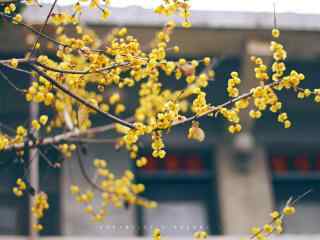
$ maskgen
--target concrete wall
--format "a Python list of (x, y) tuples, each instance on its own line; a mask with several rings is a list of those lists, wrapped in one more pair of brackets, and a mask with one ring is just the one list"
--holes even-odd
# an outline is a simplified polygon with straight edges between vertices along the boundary
[[(124, 236), (133, 235), (133, 231), (132, 227), (133, 223), (133, 209), (128, 210), (111, 208), (106, 221), (102, 223), (92, 223), (89, 215), (83, 212), (84, 207), (76, 202), (73, 196), (69, 193), (69, 189), (71, 182), (78, 184), (83, 190), (91, 188), (81, 175), (76, 159), (66, 160), (67, 165), (64, 169), (64, 178), (62, 203), (64, 208), (62, 212), (62, 222), (63, 234), (68, 235), (77, 235), (81, 236), (85, 235), (104, 236), (108, 235), (111, 236)], [(111, 146), (105, 145), (89, 145), (88, 150), (88, 155), (83, 159), (90, 174), (93, 176), (93, 170), (92, 163), (95, 158), (108, 160), (109, 168), (119, 176), (121, 175), (124, 170), (129, 168), (129, 159), (127, 153), (123, 151), (121, 152), (116, 152)], [(119, 230), (119, 226), (130, 226), (130, 229), (125, 229)], [(114, 226), (118, 226), (116, 230), (114, 230)], [(72, 176), (70, 173), (70, 167), (71, 169)], [(99, 207), (99, 200), (97, 204)]]
[[(102, 223), (92, 223), (90, 218), (87, 214), (83, 212), (83, 206), (77, 203), (73, 197), (69, 192), (71, 182), (78, 183), (82, 189), (90, 188), (81, 175), (79, 167), (75, 159), (65, 161), (64, 175), (62, 187), (63, 189), (63, 194), (61, 199), (62, 203), (62, 233), (71, 236), (124, 236), (133, 236), (137, 227), (134, 216), (134, 207), (128, 210), (120, 209), (110, 208), (107, 219)], [(93, 173), (92, 161), (96, 158), (104, 159), (108, 161), (110, 170), (114, 171), (119, 176), (125, 170), (129, 168), (132, 163), (126, 151), (116, 151), (109, 145), (98, 145), (90, 144), (88, 147), (88, 153), (87, 157), (83, 158), (90, 173)], [(167, 219), (169, 213), (170, 221), (165, 226), (182, 225), (206, 225), (204, 219), (191, 218), (195, 214), (199, 214), (199, 209), (190, 207), (186, 209), (181, 206), (177, 208), (175, 212), (178, 213), (179, 209), (187, 212), (181, 215), (177, 214), (171, 214), (170, 208), (161, 207), (158, 209), (149, 209), (146, 216), (156, 216), (160, 223), (164, 223), (163, 219)], [(176, 132), (166, 140), (166, 146), (170, 148), (194, 146), (195, 142), (190, 142), (186, 137), (186, 127), (184, 130)], [(212, 147), (216, 138), (208, 132), (207, 141), (202, 144), (198, 143), (199, 146), (206, 147)], [(156, 222), (152, 221), (146, 227), (146, 233), (151, 232), (151, 228), (159, 227)], [(192, 231), (184, 229), (182, 235), (192, 235)], [(176, 235), (177, 229), (168, 233)], [(204, 217), (207, 215), (204, 212)]]
[[(316, 240), (320, 239), (320, 235), (284, 235), (280, 236), (272, 237), (273, 240)], [(91, 237), (79, 236), (75, 236), (73, 237), (44, 237), (40, 239), (45, 240), (98, 240), (109, 239), (109, 237), (95, 237), (89, 236)], [(208, 237), (207, 240), (237, 240), (241, 239), (242, 236), (221, 236), (217, 237)], [(0, 240), (24, 240), (29, 239), (26, 237), (18, 237), (2, 236), (1, 235)], [(142, 237), (144, 238), (132, 237), (128, 238), (122, 237), (120, 237), (116, 239), (123, 240), (151, 240), (151, 237)], [(169, 237), (165, 239), (172, 240), (192, 239), (192, 235), (191, 237), (183, 238)]]

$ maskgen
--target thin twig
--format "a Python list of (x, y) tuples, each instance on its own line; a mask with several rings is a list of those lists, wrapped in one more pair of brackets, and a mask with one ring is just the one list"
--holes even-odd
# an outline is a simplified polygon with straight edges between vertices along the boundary
[(77, 147), (76, 151), (78, 164), (82, 175), (90, 186), (95, 189), (101, 192), (104, 192), (104, 190), (94, 182), (92, 180), (87, 172), (83, 162), (82, 159), (81, 153), (79, 147)]
[(38, 148), (39, 155), (43, 156), (42, 157), (47, 163), (51, 168), (56, 168), (56, 165), (52, 163), (44, 153)]
[[(213, 113), (217, 112), (223, 108), (233, 104), (242, 99), (248, 98), (252, 96), (253, 95), (253, 91), (250, 91), (230, 100), (225, 102), (222, 104), (216, 106), (212, 106), (205, 112), (201, 114), (192, 116), (179, 121), (174, 122), (174, 123), (170, 126), (173, 127), (190, 122), (206, 116)], [(277, 85), (281, 83), (281, 80), (277, 81), (275, 81), (265, 85), (265, 87), (272, 87)]]
[(64, 86), (59, 83), (54, 79), (49, 76), (45, 73), (40, 70), (39, 69), (39, 68), (34, 66), (30, 64), (31, 68), (38, 73), (38, 75), (43, 77), (49, 81), (51, 83), (57, 88), (74, 99), (81, 103), (90, 109), (111, 120), (117, 123), (119, 123), (123, 125), (132, 129), (134, 128), (134, 125), (120, 118), (119, 118), (112, 114), (107, 112), (102, 111), (99, 107), (93, 105), (87, 101), (83, 98), (75, 94)]
[[(47, 26), (52, 13), (56, 5), (58, 0), (55, 0), (51, 7), (49, 12), (43, 25), (40, 31), (40, 33), (43, 33), (45, 30)], [(38, 42), (39, 44), (40, 39), (40, 35), (38, 35), (37, 39), (32, 48), (30, 55), (31, 58), (35, 52), (36, 54), (36, 49)]]
[[(115, 124), (113, 123), (111, 124), (105, 125), (85, 130), (77, 130), (71, 131), (53, 136), (41, 139), (38, 139), (37, 142), (36, 142), (29, 140), (27, 144), (29, 148), (33, 148), (43, 146), (51, 145), (55, 147), (57, 147), (55, 145), (68, 141), (68, 139), (83, 136), (88, 136), (106, 132), (114, 129), (115, 128)], [(2, 151), (10, 151), (14, 150), (16, 151), (20, 150), (24, 148), (24, 143), (19, 143), (21, 144), (13, 144), (9, 146), (4, 150)], [(131, 118), (127, 118), (126, 121), (130, 122), (134, 119), (132, 116)]]
[[(296, 197), (295, 199), (291, 196), (287, 201), (285, 205), (285, 207), (288, 206), (294, 206), (302, 199), (312, 192), (312, 189), (309, 189), (309, 190)], [(281, 213), (278, 217), (271, 219), (273, 220), (269, 222), (269, 225), (271, 225), (275, 223), (278, 219), (283, 219), (285, 215), (283, 214), (285, 213)], [(256, 237), (264, 232), (264, 229), (262, 228), (254, 234), (253, 233), (250, 237), (251, 240), (256, 238)], [(267, 236), (268, 236), (272, 234), (270, 232)]]
[[(12, 23), (12, 21), (14, 21), (14, 24), (19, 25), (25, 28), (31, 32), (51, 42), (57, 46), (61, 46), (66, 48), (68, 47), (73, 49), (74, 50), (75, 50), (71, 45), (65, 44), (58, 41), (46, 34), (37, 30), (34, 28), (23, 22), (17, 22), (13, 20), (13, 17), (2, 12), (0, 12), (0, 16), (5, 19), (9, 22)], [(106, 51), (101, 49), (97, 49), (89, 48), (89, 51), (105, 54), (110, 56)], [(81, 48), (77, 50), (84, 51)]]
[(4, 73), (0, 70), (0, 76), (14, 89), (19, 92), (25, 93), (27, 91), (24, 89), (22, 89), (16, 86)]
[(35, 61), (34, 63), (39, 66), (47, 70), (60, 73), (67, 74), (84, 75), (88, 74), (101, 73), (110, 70), (114, 69), (114, 68), (127, 66), (131, 63), (127, 62), (119, 63), (114, 63), (108, 66), (94, 70), (89, 69), (87, 70), (82, 71), (72, 70), (63, 70), (51, 67)]
[(117, 143), (118, 139), (119, 140), (118, 138), (114, 139), (101, 139), (85, 138), (70, 138), (66, 140), (66, 142), (77, 143), (91, 143), (100, 144), (104, 144), (113, 143), (111, 144)]

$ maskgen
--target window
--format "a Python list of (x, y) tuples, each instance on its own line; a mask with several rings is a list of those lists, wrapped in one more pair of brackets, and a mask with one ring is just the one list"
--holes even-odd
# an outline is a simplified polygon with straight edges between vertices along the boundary
[(156, 159), (151, 157), (151, 153), (141, 154), (148, 157), (148, 163), (144, 168), (135, 169), (137, 181), (145, 184), (146, 190), (144, 197), (158, 202), (160, 206), (156, 209), (145, 209), (138, 207), (136, 208), (137, 234), (140, 235), (150, 234), (153, 227), (159, 227), (164, 234), (177, 235), (189, 235), (193, 232), (201, 229), (208, 231), (212, 234), (219, 234), (219, 219), (217, 211), (217, 200), (215, 182), (214, 165), (212, 159), (212, 152), (206, 149), (171, 149), (165, 159)]
[[(24, 194), (22, 198), (17, 198), (12, 192), (12, 187), (15, 186), (16, 179), (22, 177), (24, 173), (23, 167), (19, 159), (12, 153), (2, 153), (2, 161), (4, 162), (8, 161), (8, 164), (1, 165), (0, 181), (2, 186), (0, 192), (0, 213), (1, 217), (6, 219), (6, 221), (0, 221), (0, 235), (27, 235), (29, 231), (29, 198), (28, 194)], [(50, 207), (41, 221), (45, 226), (44, 230), (40, 233), (43, 235), (56, 235), (60, 233), (60, 171), (57, 169), (53, 169), (48, 167), (46, 160), (40, 157), (40, 189), (44, 191), (48, 194)], [(56, 151), (49, 151), (47, 155), (54, 160), (58, 157)]]
[(273, 186), (275, 197), (276, 208), (281, 209), (290, 196), (297, 196), (311, 189), (314, 191), (298, 203), (297, 209), (299, 214), (297, 214), (293, 217), (288, 219), (285, 226), (288, 233), (318, 233), (320, 232), (317, 220), (320, 214), (320, 163), (320, 150), (315, 146), (305, 145), (294, 146), (290, 145), (287, 145), (270, 148), (269, 155)]

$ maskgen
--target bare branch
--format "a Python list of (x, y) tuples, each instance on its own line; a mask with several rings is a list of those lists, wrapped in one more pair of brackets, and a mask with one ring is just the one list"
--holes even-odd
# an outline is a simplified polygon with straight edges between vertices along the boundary
[(0, 71), (0, 76), (14, 89), (19, 92), (25, 93), (27, 91), (24, 89), (22, 89), (16, 86), (2, 71)]
[[(58, 0), (55, 0), (51, 7), (49, 12), (46, 18), (45, 22), (42, 27), (40, 31), (40, 33), (43, 33), (48, 24), (48, 22), (54, 9), (56, 5)], [(38, 35), (38, 37), (32, 48), (31, 52), (29, 57), (31, 57), (34, 55), (32, 54), (36, 52), (36, 47), (40, 40), (40, 35)]]
[[(69, 139), (76, 138), (82, 136), (88, 136), (97, 134), (109, 131), (114, 129), (115, 128), (115, 124), (113, 123), (111, 124), (105, 125), (85, 130), (75, 130), (60, 134), (54, 136), (41, 139), (38, 139), (37, 142), (30, 140), (27, 143), (29, 148), (33, 148), (43, 146), (52, 145), (56, 145), (64, 142), (68, 142)], [(25, 146), (24, 142), (20, 144), (14, 144), (7, 147), (4, 151), (11, 151), (16, 150), (14, 151), (22, 150)], [(133, 120), (134, 118), (132, 117), (125, 120), (129, 122)]]
[[(57, 46), (61, 46), (66, 48), (68, 47), (73, 49), (74, 50), (75, 50), (71, 45), (65, 44), (58, 41), (52, 37), (39, 31), (34, 28), (23, 22), (17, 22), (13, 20), (13, 17), (2, 12), (0, 12), (0, 16), (9, 22), (12, 23), (12, 20), (17, 25), (19, 25), (25, 28), (36, 35), (51, 42)], [(89, 51), (100, 53), (107, 55), (109, 55), (105, 50), (101, 49), (97, 49), (89, 48)], [(84, 51), (81, 48), (77, 50)]]

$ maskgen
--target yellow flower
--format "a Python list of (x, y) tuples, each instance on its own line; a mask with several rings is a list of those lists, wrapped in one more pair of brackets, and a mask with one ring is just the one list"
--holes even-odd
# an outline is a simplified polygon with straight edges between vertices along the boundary
[(283, 209), (283, 213), (287, 216), (293, 215), (295, 212), (296, 211), (294, 207), (292, 206), (287, 206)]
[(261, 111), (256, 111), (252, 110), (249, 112), (249, 116), (254, 119), (258, 119), (261, 118), (262, 114)]
[(12, 4), (9, 4), (9, 9), (10, 7), (11, 12), (15, 12), (16, 10), (16, 5), (14, 3), (10, 3)]
[(21, 197), (23, 194), (24, 193), (20, 190), (18, 189), (20, 188), (15, 187), (13, 188), (13, 192), (17, 197)]
[(107, 20), (107, 19), (110, 15), (110, 10), (107, 8), (106, 8), (102, 10), (102, 15), (101, 16), (102, 20)]
[(202, 240), (207, 238), (208, 236), (208, 234), (204, 231), (198, 231), (196, 232), (195, 232), (193, 236), (194, 238), (194, 239), (198, 240)]
[(283, 122), (288, 119), (288, 117), (287, 113), (282, 113), (278, 115), (278, 120), (279, 122)]
[(280, 217), (280, 213), (278, 211), (274, 211), (269, 215), (274, 219), (275, 219)]
[(203, 63), (206, 65), (209, 65), (211, 61), (212, 60), (208, 57), (206, 57), (203, 59)]
[(15, 23), (16, 24), (21, 22), (22, 20), (23, 19), (21, 14), (17, 14), (17, 16), (16, 14), (14, 18), (13, 16), (13, 23)]
[(32, 126), (35, 130), (39, 130), (41, 126), (37, 120), (33, 120), (31, 124), (32, 124)]
[(120, 94), (118, 93), (114, 93), (110, 96), (109, 101), (109, 102), (112, 106), (113, 105), (119, 101), (120, 101)]
[(146, 157), (142, 157), (136, 161), (136, 166), (138, 167), (142, 167), (146, 165), (148, 161)]
[(284, 125), (285, 128), (290, 128), (292, 125), (291, 121), (289, 120), (285, 120)]
[(182, 27), (186, 28), (190, 28), (192, 25), (190, 21), (185, 21), (183, 22), (182, 23)]
[(121, 104), (117, 104), (115, 109), (115, 113), (118, 114), (119, 114), (125, 111), (125, 105)]
[(16, 131), (17, 135), (22, 136), (22, 137), (26, 136), (27, 132), (27, 130), (22, 126), (18, 126), (17, 130)]
[(42, 115), (39, 120), (42, 125), (46, 125), (48, 121), (48, 116), (46, 115)]
[(205, 134), (203, 130), (199, 127), (199, 123), (197, 122), (193, 122), (191, 128), (189, 128), (188, 134), (188, 138), (191, 139), (192, 139), (196, 140), (200, 142), (204, 141), (205, 137)]
[(279, 38), (280, 34), (280, 30), (275, 28), (273, 29), (272, 30), (272, 36), (275, 38)]
[(265, 232), (270, 234), (271, 233), (273, 232), (273, 227), (269, 224), (265, 224), (263, 228)]
[(73, 194), (78, 194), (80, 192), (80, 188), (79, 187), (75, 185), (71, 185), (70, 188), (70, 192)]
[(10, 65), (11, 67), (16, 68), (17, 68), (19, 63), (17, 59), (13, 58), (12, 60), (11, 58)]
[(37, 232), (39, 232), (43, 230), (43, 225), (39, 224), (33, 224), (32, 227), (33, 230)]
[(161, 233), (160, 229), (159, 228), (155, 228), (153, 231), (152, 235), (153, 239), (160, 239)]
[(253, 234), (257, 234), (262, 230), (258, 227), (252, 227), (250, 231), (252, 235)]
[(277, 234), (281, 234), (283, 231), (283, 227), (279, 225), (280, 226), (276, 226), (275, 229), (277, 233)]
[(85, 213), (89, 213), (88, 214), (93, 212), (93, 206), (91, 205), (89, 205), (84, 209)]
[(73, 6), (73, 10), (77, 13), (78, 13), (82, 12), (82, 8), (79, 2), (78, 2)]

